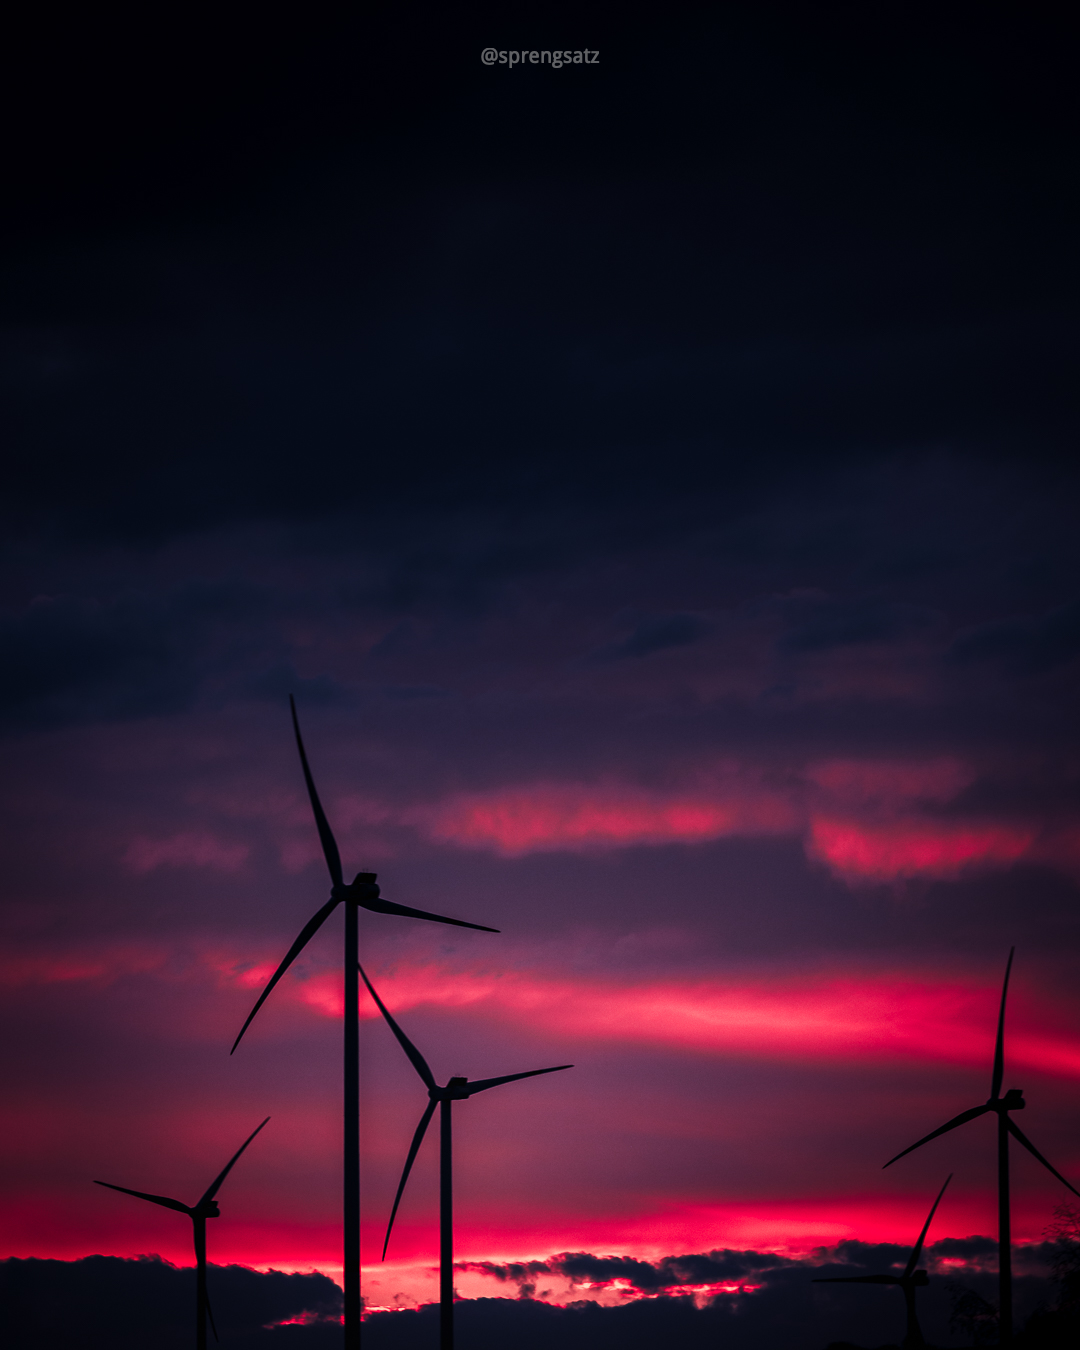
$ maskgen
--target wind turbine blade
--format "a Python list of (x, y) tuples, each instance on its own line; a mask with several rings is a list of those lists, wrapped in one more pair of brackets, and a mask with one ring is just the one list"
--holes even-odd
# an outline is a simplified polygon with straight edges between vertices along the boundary
[(1080, 1196), (1080, 1191), (1065, 1179), (1031, 1143), (1010, 1117), (1007, 1122), (1009, 1131), (1030, 1153), (1075, 1195)]
[(392, 1031), (424, 1083), (430, 1089), (434, 1089), (438, 1086), (426, 1061), (395, 1021), (381, 1000), (359, 962), (358, 969), (369, 991)]
[(207, 1201), (212, 1200), (234, 1165), (252, 1141), (270, 1119), (268, 1116), (252, 1133), (244, 1142), (200, 1199), (195, 1208), (198, 1208)]
[(1006, 1005), (1006, 998), (1011, 968), (1016, 947), (1011, 947), (1003, 985), (995, 1050), (991, 1095), (991, 1099), (998, 1099), (1003, 1079), (1003, 1057), (1004, 1025)]
[(888, 1285), (901, 1283), (901, 1277), (890, 1275), (871, 1275), (859, 1277), (816, 1277), (810, 1282), (823, 1283), (852, 1283), (879, 1284)]
[(208, 1292), (205, 1295), (206, 1305), (206, 1309), (215, 1341), (219, 1343), (219, 1338), (214, 1320)]
[(433, 1098), (429, 1103), (414, 1134), (403, 1172), (395, 1198), (385, 1237), (382, 1258), (385, 1259), (393, 1225), (402, 1195), (418, 1151), (437, 1104)]
[(575, 1066), (571, 1065), (564, 1065), (498, 1077), (485, 1080), (478, 1080), (467, 1085), (467, 1095), (470, 1096), (498, 1085), (538, 1075), (564, 1070)]
[(301, 735), (293, 696), (290, 694), (290, 706), (296, 739), (306, 783), (321, 843), (333, 884), (340, 887), (344, 884), (341, 861), (337, 845), (322, 807), (309, 767)]
[(94, 1184), (110, 1188), (186, 1214), (192, 1213), (189, 1207), (177, 1200), (152, 1194), (141, 1192), (109, 1183), (95, 1180)]
[(376, 912), (418, 918), (483, 931), (496, 933), (501, 930), (439, 915), (379, 898), (377, 901), (361, 902), (363, 908)]
[(941, 1127), (924, 1137), (908, 1148), (899, 1153), (882, 1166), (886, 1168), (902, 1157), (920, 1147), (927, 1142), (989, 1111), (991, 1107), (984, 1105), (964, 1112), (951, 1120)]
[(904, 1271), (904, 1277), (909, 1277), (916, 1267), (920, 1256), (926, 1235), (937, 1208), (946, 1189), (954, 1174), (950, 1173), (933, 1204), (922, 1230), (912, 1251)]
[(307, 943), (327, 918), (339, 902), (332, 898), (307, 923), (263, 991), (244, 1024), (233, 1045), (230, 1054), (234, 1053), (249, 1025), (277, 983)]

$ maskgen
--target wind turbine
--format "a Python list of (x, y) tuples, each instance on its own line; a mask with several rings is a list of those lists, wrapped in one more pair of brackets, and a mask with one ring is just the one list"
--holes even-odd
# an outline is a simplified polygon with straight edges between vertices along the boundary
[(358, 909), (423, 919), (490, 932), (499, 930), (434, 914), (381, 899), (375, 873), (359, 872), (351, 884), (345, 884), (338, 848), (316, 791), (301, 737), (294, 700), (290, 695), (290, 709), (303, 772), (317, 828), (332, 883), (330, 900), (309, 919), (255, 1004), (231, 1049), (234, 1053), (249, 1025), (279, 980), (338, 904), (345, 904), (344, 1109), (343, 1217), (344, 1221), (343, 1261), (345, 1350), (359, 1350), (361, 1322), (359, 1124)]
[(915, 1307), (915, 1288), (928, 1285), (929, 1278), (925, 1269), (916, 1269), (928, 1229), (945, 1190), (952, 1178), (950, 1174), (937, 1196), (901, 1275), (887, 1274), (841, 1277), (818, 1277), (812, 1282), (831, 1283), (848, 1283), (898, 1285), (902, 1288), (906, 1306), (906, 1332), (902, 1344), (903, 1350), (921, 1350), (926, 1344), (917, 1319)]
[(384, 1259), (400, 1201), (418, 1151), (437, 1105), (441, 1106), (440, 1121), (440, 1350), (453, 1350), (453, 1229), (452, 1206), (452, 1103), (505, 1083), (567, 1069), (573, 1065), (557, 1066), (471, 1082), (463, 1077), (452, 1077), (444, 1087), (438, 1085), (426, 1061), (395, 1021), (381, 1000), (361, 966), (360, 973), (371, 995), (401, 1046), (427, 1088), (430, 1099), (413, 1137), (396, 1195), (387, 1229), (382, 1255)]
[[(214, 1198), (232, 1168), (255, 1137), (271, 1118), (267, 1117), (245, 1141), (194, 1206), (190, 1207), (175, 1199), (142, 1192), (100, 1181), (93, 1183), (190, 1215), (193, 1224), (196, 1261), (196, 1350), (207, 1350), (206, 1324), (208, 1314), (213, 1328), (213, 1319), (206, 1288), (206, 1219), (220, 1217), (220, 1210)], [(217, 1341), (217, 1332), (214, 1326), (214, 1336)]]
[(999, 1297), (1000, 1345), (1012, 1345), (1013, 1323), (1008, 1143), (1010, 1134), (1050, 1172), (1076, 1195), (1080, 1194), (1043, 1156), (1010, 1118), (1008, 1113), (1026, 1107), (1021, 1089), (1013, 1088), (1001, 1096), (1004, 1067), (1004, 1023), (1008, 985), (1015, 948), (1010, 949), (1003, 986), (998, 1023), (990, 1096), (984, 1104), (964, 1111), (891, 1159), (884, 1168), (931, 1140), (982, 1115), (993, 1112), (997, 1114), (999, 1241)]

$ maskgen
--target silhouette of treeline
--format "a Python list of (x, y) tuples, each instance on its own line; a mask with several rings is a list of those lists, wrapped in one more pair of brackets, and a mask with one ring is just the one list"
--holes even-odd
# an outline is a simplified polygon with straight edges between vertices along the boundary
[[(816, 1350), (842, 1342), (874, 1348), (896, 1342), (896, 1311), (876, 1288), (811, 1285), (809, 1276), (868, 1272), (904, 1264), (906, 1247), (850, 1241), (803, 1259), (732, 1250), (667, 1257), (654, 1263), (625, 1257), (570, 1253), (528, 1263), (479, 1263), (464, 1267), (499, 1279), (514, 1297), (459, 1300), (455, 1311), (470, 1350), (552, 1350), (655, 1350), (667, 1344), (690, 1350)], [(0, 1261), (0, 1304), (4, 1350), (189, 1350), (195, 1273), (152, 1257), (131, 1259), (97, 1256), (71, 1262), (33, 1259)], [(211, 1267), (215, 1317), (223, 1342), (243, 1350), (340, 1350), (342, 1294), (337, 1285), (321, 1274), (260, 1273), (238, 1266)], [(1036, 1314), (1068, 1298), (1069, 1284), (1051, 1279), (1062, 1250), (1060, 1242), (1017, 1247), (1016, 1311), (1034, 1334), (1016, 1342), (1026, 1348), (1078, 1345), (1076, 1316)], [(430, 1350), (438, 1335), (438, 1304), (412, 1311), (372, 1313), (365, 1322), (365, 1350)], [(987, 1237), (942, 1240), (927, 1251), (928, 1258), (959, 1261), (954, 1279), (989, 1306), (996, 1296), (995, 1241)], [(551, 1281), (561, 1278), (596, 1284), (620, 1283), (650, 1297), (607, 1308), (585, 1300), (564, 1307), (540, 1301)], [(955, 1283), (935, 1279), (919, 1312), (930, 1344), (953, 1345), (971, 1336), (951, 1335), (948, 1327), (958, 1302)], [(686, 1288), (729, 1281), (760, 1287), (736, 1297), (723, 1296), (698, 1309)]]

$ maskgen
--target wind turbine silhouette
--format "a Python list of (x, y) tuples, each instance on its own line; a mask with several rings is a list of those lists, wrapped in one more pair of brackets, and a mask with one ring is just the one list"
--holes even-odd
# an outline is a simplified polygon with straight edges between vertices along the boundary
[(255, 1137), (271, 1118), (267, 1117), (245, 1141), (194, 1206), (188, 1206), (177, 1200), (157, 1195), (142, 1192), (100, 1181), (93, 1183), (190, 1215), (193, 1224), (196, 1261), (196, 1350), (207, 1350), (206, 1324), (208, 1314), (216, 1341), (217, 1335), (206, 1289), (206, 1219), (220, 1217), (220, 1210), (214, 1198), (234, 1165)]
[(915, 1305), (915, 1288), (928, 1285), (929, 1278), (925, 1269), (916, 1269), (928, 1229), (943, 1195), (952, 1177), (951, 1172), (937, 1196), (901, 1275), (887, 1274), (841, 1277), (818, 1277), (811, 1282), (830, 1283), (848, 1283), (898, 1285), (903, 1291), (906, 1308), (906, 1331), (902, 1344), (903, 1350), (921, 1350), (926, 1344), (917, 1319)]
[(1009, 1116), (1009, 1112), (1025, 1108), (1026, 1104), (1021, 1089), (1013, 1088), (1001, 1096), (1004, 1068), (1004, 1023), (1008, 985), (1015, 950), (1014, 946), (1010, 951), (1003, 986), (998, 1023), (990, 1096), (985, 1103), (963, 1112), (889, 1160), (885, 1168), (929, 1141), (982, 1115), (993, 1112), (997, 1114), (999, 1241), (999, 1295), (1000, 1345), (1011, 1346), (1013, 1337), (1013, 1317), (1008, 1146), (1010, 1134), (1050, 1172), (1076, 1195), (1080, 1194), (1040, 1153)]
[(332, 883), (330, 900), (311, 917), (263, 990), (229, 1052), (234, 1053), (249, 1025), (279, 980), (338, 904), (345, 904), (344, 1084), (343, 1241), (344, 1324), (346, 1350), (357, 1350), (360, 1342), (361, 1311), (360, 1270), (359, 1078), (358, 909), (422, 919), (490, 932), (499, 930), (419, 910), (380, 898), (375, 873), (359, 872), (351, 884), (345, 884), (339, 851), (315, 788), (301, 736), (294, 700), (290, 695), (290, 709), (303, 772), (317, 828)]
[(453, 1350), (453, 1302), (452, 1129), (452, 1103), (505, 1083), (567, 1069), (574, 1065), (563, 1065), (470, 1082), (465, 1077), (452, 1077), (444, 1087), (438, 1085), (426, 1061), (395, 1021), (379, 997), (363, 969), (359, 967), (360, 973), (372, 997), (427, 1089), (430, 1100), (415, 1131), (395, 1198), (381, 1255), (385, 1257), (395, 1217), (416, 1156), (437, 1105), (441, 1106), (440, 1119), (440, 1350)]

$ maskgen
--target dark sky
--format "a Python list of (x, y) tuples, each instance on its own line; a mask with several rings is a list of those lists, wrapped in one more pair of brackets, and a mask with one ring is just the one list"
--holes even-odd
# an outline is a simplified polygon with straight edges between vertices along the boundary
[[(2, 293), (3, 524), (0, 699), (5, 801), (2, 989), (13, 1127), (1, 1177), (13, 1215), (11, 1256), (185, 1255), (184, 1236), (88, 1186), (95, 1175), (149, 1190), (192, 1189), (269, 1112), (275, 1119), (231, 1182), (216, 1258), (336, 1273), (339, 948), (322, 936), (233, 1062), (226, 1053), (256, 987), (323, 896), (324, 882), (290, 740), (286, 696), (294, 692), (346, 866), (377, 868), (386, 895), (503, 929), (459, 938), (369, 916), (364, 957), (388, 1003), (447, 1070), (476, 1076), (574, 1059), (577, 1069), (477, 1105), (461, 1143), (461, 1250), (470, 1262), (541, 1260), (568, 1249), (660, 1259), (674, 1251), (910, 1240), (946, 1172), (958, 1171), (938, 1236), (994, 1231), (990, 1129), (938, 1143), (882, 1175), (883, 1158), (986, 1094), (997, 993), (1009, 946), (1018, 945), (1008, 1053), (1030, 1096), (1024, 1127), (1067, 1175), (1080, 1175), (1080, 1015), (1077, 492), (1076, 35), (1061, 7), (735, 4), (648, 14), (578, 6), (539, 17), (480, 7), (388, 6), (372, 15), (175, 10), (75, 17), (39, 6), (5, 44)], [(374, 1247), (421, 1095), (374, 1022), (365, 1024), (365, 1217)], [(433, 1174), (422, 1158), (401, 1222), (401, 1267), (371, 1275), (373, 1301), (423, 1296), (432, 1252)], [(1065, 1192), (1017, 1163), (1017, 1236), (1036, 1241)], [(596, 52), (591, 63), (482, 65), (482, 48)]]

